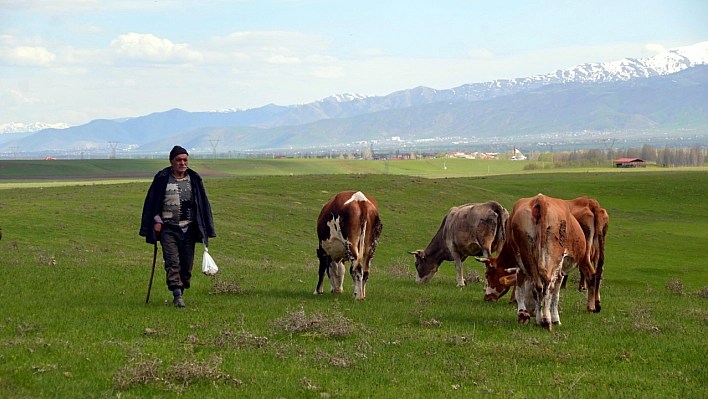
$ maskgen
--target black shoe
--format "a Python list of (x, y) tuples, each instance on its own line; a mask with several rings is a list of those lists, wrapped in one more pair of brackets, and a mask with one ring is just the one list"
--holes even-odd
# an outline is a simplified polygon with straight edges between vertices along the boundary
[(182, 297), (180, 295), (179, 297), (175, 297), (173, 301), (174, 306), (181, 308), (185, 307), (185, 303)]

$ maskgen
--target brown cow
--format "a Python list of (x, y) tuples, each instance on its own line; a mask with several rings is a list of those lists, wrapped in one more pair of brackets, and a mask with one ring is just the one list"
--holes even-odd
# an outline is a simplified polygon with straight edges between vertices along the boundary
[(462, 287), (466, 285), (462, 265), (468, 256), (477, 256), (482, 255), (486, 258), (501, 248), (505, 238), (505, 226), (509, 215), (506, 209), (493, 200), (486, 203), (470, 204), (451, 208), (443, 220), (439, 230), (425, 249), (409, 252), (415, 256), (416, 282), (420, 283), (427, 282), (434, 276), (443, 261), (454, 261), (457, 273), (457, 286)]
[(503, 247), (509, 246), (512, 253), (516, 254), (518, 266), (516, 286), (516, 297), (518, 305), (518, 322), (526, 324), (531, 320), (526, 304), (532, 293), (536, 309), (536, 323), (551, 331), (552, 324), (560, 324), (558, 309), (560, 286), (559, 277), (578, 267), (586, 278), (588, 285), (587, 311), (596, 313), (595, 300), (595, 271), (590, 260), (590, 249), (586, 245), (585, 235), (579, 223), (571, 213), (567, 202), (540, 194), (531, 198), (523, 198), (516, 202), (509, 220), (508, 238)]
[(325, 270), (329, 277), (333, 293), (343, 293), (344, 261), (351, 261), (350, 273), (354, 283), (354, 297), (358, 300), (364, 300), (366, 284), (369, 276), (369, 270), (382, 229), (377, 203), (373, 197), (367, 196), (360, 192), (346, 191), (338, 194), (326, 203), (320, 212), (317, 223), (317, 231), (319, 242), (317, 253), (319, 260), (319, 280), (314, 294), (323, 294), (323, 283)]
[[(604, 252), (607, 232), (609, 227), (609, 216), (606, 210), (600, 207), (599, 203), (595, 199), (584, 196), (571, 200), (567, 201), (572, 214), (576, 217), (582, 228), (586, 239), (586, 244), (591, 250), (591, 261), (596, 271), (596, 307), (600, 308), (600, 301), (599, 286), (602, 276), (604, 268)], [(581, 274), (579, 286), (579, 291), (585, 291), (585, 280), (583, 275)], [(565, 287), (567, 276), (563, 280), (562, 287)]]
[[(590, 256), (591, 262), (595, 268), (595, 291), (596, 295), (595, 302), (596, 311), (600, 311), (601, 307), (599, 283), (603, 275), (605, 241), (609, 225), (609, 217), (606, 210), (602, 208), (596, 200), (588, 197), (580, 197), (573, 200), (566, 201), (573, 215), (579, 223), (585, 236), (586, 244), (591, 250)], [(477, 259), (487, 265), (486, 271), (485, 300), (496, 301), (504, 295), (513, 284), (509, 281), (516, 272), (517, 265), (515, 257), (508, 254), (508, 250), (503, 249), (497, 258), (483, 259)], [(581, 272), (581, 278), (579, 290), (585, 290), (585, 279)], [(516, 302), (515, 289), (511, 295), (510, 302)], [(568, 275), (565, 275), (561, 287), (564, 288)]]

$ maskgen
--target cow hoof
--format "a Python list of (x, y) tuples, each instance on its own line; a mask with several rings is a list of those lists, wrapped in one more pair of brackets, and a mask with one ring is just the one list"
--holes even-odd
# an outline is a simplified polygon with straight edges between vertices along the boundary
[(599, 313), (601, 310), (601, 305), (598, 303), (597, 302), (595, 308), (594, 313)]
[(541, 327), (549, 331), (552, 331), (552, 324), (547, 320), (545, 320), (541, 322)]
[(584, 287), (582, 287), (577, 290), (580, 292), (585, 292), (588, 290)]
[(324, 292), (316, 291), (312, 294), (317, 295), (324, 294), (322, 293)]
[(527, 323), (528, 325), (530, 321), (530, 317), (528, 313), (524, 311), (522, 311), (518, 313), (518, 323), (526, 325)]
[(553, 321), (552, 324), (557, 325), (561, 325), (561, 322), (559, 321)]

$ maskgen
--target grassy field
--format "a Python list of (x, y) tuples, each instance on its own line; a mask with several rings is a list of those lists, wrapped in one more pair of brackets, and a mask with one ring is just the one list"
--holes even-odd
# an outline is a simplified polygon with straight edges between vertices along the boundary
[[(153, 251), (137, 233), (147, 181), (128, 182), (15, 188), (0, 191), (0, 271), (0, 397), (184, 397), (326, 398), (331, 397), (644, 397), (707, 397), (708, 276), (703, 252), (708, 238), (708, 181), (705, 170), (629, 173), (582, 171), (555, 173), (513, 173), (519, 162), (489, 170), (481, 164), (437, 160), (429, 167), (404, 164), (389, 163), (389, 174), (368, 174), (385, 172), (383, 162), (346, 161), (348, 175), (334, 161), (287, 161), (289, 170), (274, 161), (235, 160), (228, 162), (190, 164), (206, 177), (206, 187), (212, 202), (218, 237), (210, 241), (212, 253), (221, 270), (214, 278), (199, 274), (199, 255), (192, 287), (186, 294), (187, 309), (172, 308), (159, 260), (149, 305), (144, 304)], [(426, 247), (450, 206), (495, 199), (509, 209), (517, 199), (540, 193), (563, 198), (587, 195), (597, 198), (611, 216), (601, 314), (585, 314), (583, 295), (572, 288), (561, 293), (562, 324), (550, 333), (534, 326), (517, 325), (514, 305), (483, 302), (483, 283), (473, 281), (484, 269), (473, 260), (466, 261), (467, 288), (455, 288), (454, 265), (447, 261), (430, 284), (414, 284), (412, 257), (405, 252)], [(351, 298), (351, 279), (347, 277), (344, 294), (313, 296), (317, 278), (315, 219), (323, 203), (340, 190), (357, 189), (377, 197), (384, 226), (364, 303)], [(104, 165), (105, 174), (154, 173), (166, 162), (137, 161), (116, 169)], [(57, 181), (101, 173), (98, 162), (88, 172), (44, 170), (34, 178), (57, 173)], [(28, 172), (8, 174), (15, 165), (0, 168), (1, 184), (16, 184)], [(472, 177), (427, 179), (441, 170), (452, 175), (478, 174)]]

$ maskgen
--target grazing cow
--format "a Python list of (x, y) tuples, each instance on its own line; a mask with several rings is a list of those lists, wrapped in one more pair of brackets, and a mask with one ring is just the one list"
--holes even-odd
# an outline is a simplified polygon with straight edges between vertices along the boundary
[(571, 212), (567, 202), (540, 194), (531, 198), (523, 198), (516, 202), (509, 220), (508, 239), (505, 243), (516, 256), (519, 268), (516, 274), (516, 297), (518, 305), (518, 323), (528, 324), (531, 316), (526, 305), (532, 293), (536, 311), (536, 323), (551, 331), (553, 324), (560, 324), (558, 309), (560, 286), (559, 277), (578, 267), (586, 278), (588, 287), (587, 311), (592, 312), (600, 311), (595, 306), (595, 271), (590, 260), (590, 249), (586, 245), (585, 235), (580, 225)]
[[(609, 217), (606, 210), (600, 207), (599, 203), (594, 199), (585, 196), (566, 201), (571, 212), (582, 228), (585, 238), (587, 248), (591, 248), (590, 258), (595, 270), (595, 305), (596, 311), (600, 311), (601, 306), (599, 285), (603, 274), (605, 242), (609, 224)], [(485, 300), (496, 301), (505, 294), (513, 283), (510, 282), (518, 267), (515, 257), (507, 253), (508, 249), (503, 249), (497, 258), (477, 259), (487, 265), (486, 272)], [(585, 290), (585, 279), (581, 272), (579, 291)], [(564, 288), (568, 277), (566, 274), (560, 288)], [(512, 291), (510, 302), (515, 302), (515, 292)]]
[(466, 285), (462, 265), (468, 256), (477, 256), (482, 255), (486, 258), (501, 248), (506, 238), (505, 227), (509, 215), (506, 209), (493, 200), (486, 203), (470, 204), (451, 208), (443, 220), (439, 230), (425, 249), (408, 252), (415, 256), (416, 282), (421, 283), (428, 282), (438, 270), (443, 261), (454, 261), (457, 273), (457, 286), (462, 287)]
[(509, 302), (512, 303), (516, 302), (515, 295), (516, 273), (518, 267), (516, 255), (512, 250), (512, 245), (504, 245), (496, 258), (475, 258), (479, 261), (485, 263), (485, 289), (484, 300), (496, 302), (512, 287), (514, 287)]
[(317, 253), (319, 260), (319, 280), (314, 294), (323, 294), (323, 283), (325, 270), (329, 277), (333, 293), (343, 293), (344, 261), (351, 261), (350, 273), (354, 283), (354, 297), (358, 300), (364, 300), (366, 284), (369, 276), (369, 270), (382, 229), (377, 203), (373, 197), (367, 196), (360, 192), (346, 191), (338, 194), (326, 203), (320, 212), (317, 223), (317, 231), (319, 242)]

